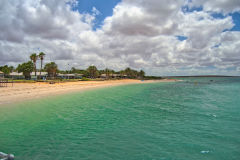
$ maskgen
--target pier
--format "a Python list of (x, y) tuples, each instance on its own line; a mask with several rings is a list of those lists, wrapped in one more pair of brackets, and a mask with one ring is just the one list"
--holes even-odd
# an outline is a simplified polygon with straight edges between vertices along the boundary
[(0, 87), (7, 87), (8, 85), (8, 79), (0, 78)]

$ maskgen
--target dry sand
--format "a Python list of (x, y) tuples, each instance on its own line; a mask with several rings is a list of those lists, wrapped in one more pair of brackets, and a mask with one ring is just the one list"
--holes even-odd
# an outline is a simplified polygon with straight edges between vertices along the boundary
[(159, 82), (167, 82), (176, 81), (174, 80), (167, 80), (169, 79), (155, 81), (151, 80), (144, 81), (124, 79), (125, 80), (119, 80), (97, 81), (85, 81), (71, 82), (59, 83), (51, 84), (42, 82), (34, 83), (16, 83), (12, 84), (8, 84), (8, 87), (0, 87), (0, 104), (15, 103), (26, 100), (39, 98), (42, 97), (47, 97), (65, 93), (75, 92), (79, 91), (83, 91), (91, 89), (104, 87), (108, 87), (127, 84), (135, 84)]

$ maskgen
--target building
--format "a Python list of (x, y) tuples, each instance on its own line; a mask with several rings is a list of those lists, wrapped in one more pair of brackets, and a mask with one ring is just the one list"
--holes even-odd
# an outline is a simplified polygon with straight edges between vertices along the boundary
[(25, 79), (25, 77), (22, 72), (20, 73), (17, 72), (13, 72), (9, 74), (8, 77), (8, 78), (15, 79)]
[(31, 79), (35, 80), (39, 79), (46, 80), (46, 79), (48, 76), (48, 72), (41, 72), (41, 74), (40, 76), (40, 72), (36, 72), (36, 76), (35, 77), (35, 72), (31, 72), (30, 75), (31, 75)]
[(120, 74), (109, 74), (109, 76), (108, 76), (105, 74), (101, 74), (100, 77), (101, 78), (105, 79), (110, 78), (122, 78)]
[(4, 73), (0, 71), (0, 78), (4, 78)]
[(57, 77), (63, 79), (81, 79), (83, 75), (84, 74), (58, 74)]

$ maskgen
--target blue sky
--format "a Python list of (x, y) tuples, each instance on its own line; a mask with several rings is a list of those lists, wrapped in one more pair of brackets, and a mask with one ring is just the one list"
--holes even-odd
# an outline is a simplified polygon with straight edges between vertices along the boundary
[(78, 10), (81, 13), (87, 13), (92, 14), (92, 10), (94, 6), (100, 13), (100, 14), (96, 16), (95, 24), (93, 29), (100, 28), (105, 18), (109, 16), (112, 16), (113, 10), (113, 8), (122, 0), (79, 0), (78, 3), (78, 4), (74, 9), (74, 10)]
[(238, 12), (234, 12), (236, 13), (230, 14), (232, 17), (233, 21), (235, 25), (231, 30), (232, 31), (240, 31), (240, 13)]

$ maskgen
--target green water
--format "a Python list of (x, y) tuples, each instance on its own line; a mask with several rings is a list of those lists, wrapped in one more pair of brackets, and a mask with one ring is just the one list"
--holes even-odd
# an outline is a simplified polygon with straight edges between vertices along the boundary
[(240, 160), (240, 78), (189, 78), (182, 82), (172, 83), (159, 83), (130, 85), (101, 89), (79, 93), (70, 94), (26, 102), (20, 104), (3, 106), (0, 107), (0, 151), (7, 153), (13, 153), (17, 160), (76, 160), (80, 159), (99, 160), (192, 160)]

